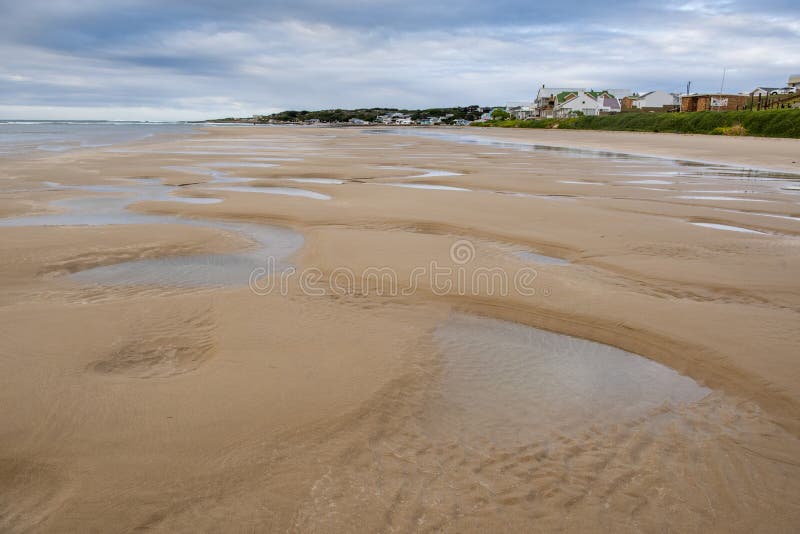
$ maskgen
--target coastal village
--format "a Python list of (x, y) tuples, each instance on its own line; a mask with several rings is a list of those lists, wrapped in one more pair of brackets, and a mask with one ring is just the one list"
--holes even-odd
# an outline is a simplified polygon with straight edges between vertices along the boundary
[(800, 74), (789, 75), (785, 85), (781, 87), (759, 86), (746, 93), (698, 93), (692, 92), (672, 93), (660, 90), (637, 92), (632, 89), (595, 89), (579, 87), (550, 87), (542, 84), (533, 100), (527, 101), (508, 102), (505, 106), (470, 106), (459, 109), (459, 115), (446, 111), (423, 113), (400, 110), (374, 114), (374, 118), (345, 117), (339, 116), (306, 118), (301, 114), (288, 117), (256, 116), (241, 121), (268, 123), (297, 123), (311, 125), (326, 123), (345, 123), (351, 125), (434, 126), (445, 125), (464, 126), (474, 123), (487, 122), (499, 117), (518, 120), (559, 119), (587, 116), (600, 116), (621, 113), (643, 113), (759, 110), (800, 108)]
[(773, 109), (800, 108), (800, 74), (789, 76), (785, 87), (758, 87), (747, 93), (740, 94), (716, 93), (688, 93), (681, 94), (655, 90), (642, 93), (637, 93), (630, 89), (614, 89), (594, 90), (583, 88), (556, 88), (541, 86), (534, 102), (508, 104), (504, 110), (511, 116), (518, 119), (547, 118), (568, 118), (582, 115), (589, 116), (626, 112), (687, 112), (710, 111), (736, 111), (748, 109)]

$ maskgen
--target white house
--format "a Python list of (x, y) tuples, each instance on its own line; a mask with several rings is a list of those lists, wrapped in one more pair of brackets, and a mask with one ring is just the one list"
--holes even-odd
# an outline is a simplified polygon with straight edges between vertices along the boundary
[(680, 106), (680, 101), (679, 96), (674, 94), (668, 93), (664, 91), (657, 90), (648, 92), (633, 98), (633, 107), (638, 109), (655, 108), (662, 108), (666, 106)]
[[(586, 114), (595, 115), (601, 113), (611, 113), (620, 111), (620, 99), (633, 94), (633, 90), (625, 89), (611, 89), (600, 91), (594, 91), (581, 88), (555, 88), (543, 86), (538, 90), (535, 106), (535, 116), (546, 118), (564, 117), (576, 111)], [(568, 97), (573, 100), (570, 95), (582, 95), (581, 99), (571, 102), (568, 106), (564, 106)], [(606, 95), (600, 99), (599, 95)]]
[(507, 112), (516, 119), (523, 120), (529, 119), (534, 116), (534, 112), (535, 106), (529, 102), (510, 102), (506, 104), (505, 111)]
[(538, 91), (535, 103), (535, 115), (544, 118), (554, 118), (555, 114), (556, 100), (557, 95), (562, 94), (582, 91), (582, 88), (569, 88), (547, 87), (543, 85)]
[(395, 112), (390, 114), (380, 115), (377, 117), (376, 121), (385, 124), (395, 124), (408, 125), (412, 123), (410, 115)]
[(794, 88), (798, 91), (800, 91), (800, 74), (796, 74), (794, 75), (790, 75), (788, 80), (787, 85)]
[(789, 87), (778, 88), (772, 87), (758, 87), (749, 93), (756, 97), (763, 97), (769, 95), (775, 95), (792, 94), (796, 92), (797, 88), (789, 86)]
[(580, 90), (578, 91), (561, 93), (555, 96), (554, 113), (553, 117), (565, 117), (574, 116), (580, 114), (592, 116), (602, 114), (619, 112), (621, 108), (619, 99), (606, 91), (588, 91)]

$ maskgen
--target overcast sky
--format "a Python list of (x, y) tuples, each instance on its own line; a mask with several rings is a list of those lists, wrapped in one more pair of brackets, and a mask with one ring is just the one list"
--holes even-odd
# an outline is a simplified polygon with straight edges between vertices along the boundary
[(726, 91), (749, 91), (758, 85), (783, 86), (789, 74), (800, 73), (800, 4), (799, 0), (635, 2), (496, 0), (297, 0), (281, 2), (266, 0), (0, 0), (0, 118), (57, 118), (173, 120), (249, 115), (280, 110), (385, 106), (410, 108), (478, 104), (486, 105), (532, 99), (540, 85), (679, 91), (692, 79), (692, 91), (718, 91), (726, 67)]

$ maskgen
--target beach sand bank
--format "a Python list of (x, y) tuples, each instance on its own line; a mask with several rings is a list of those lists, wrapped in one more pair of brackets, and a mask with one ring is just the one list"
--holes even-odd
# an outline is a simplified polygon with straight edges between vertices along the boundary
[[(201, 132), (34, 158), (4, 158), (0, 181), (0, 529), (6, 531), (252, 530), (263, 531), (463, 531), (510, 530), (790, 532), (800, 523), (800, 350), (800, 189), (799, 176), (800, 141), (607, 132), (253, 127), (211, 127)], [(253, 269), (269, 266), (271, 252), (292, 269), (266, 279), (226, 280), (224, 284), (132, 283), (129, 278), (93, 278), (89, 269), (135, 261), (193, 256), (215, 263), (258, 248), (265, 247)], [(277, 225), (302, 238), (291, 244), (238, 231), (248, 225)], [(601, 343), (603, 348), (547, 331)]]

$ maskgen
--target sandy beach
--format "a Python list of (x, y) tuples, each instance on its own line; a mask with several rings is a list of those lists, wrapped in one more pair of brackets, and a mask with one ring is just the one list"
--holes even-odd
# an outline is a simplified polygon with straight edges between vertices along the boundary
[(264, 532), (402, 532), (569, 531), (794, 532), (800, 524), (800, 175), (800, 140), (582, 131), (403, 128), (217, 127), (111, 146), (0, 158), (0, 530), (7, 532), (251, 531)]

